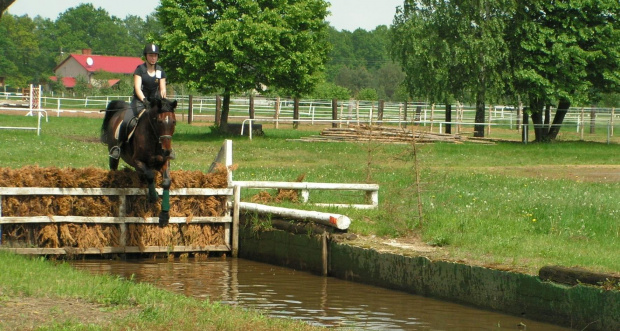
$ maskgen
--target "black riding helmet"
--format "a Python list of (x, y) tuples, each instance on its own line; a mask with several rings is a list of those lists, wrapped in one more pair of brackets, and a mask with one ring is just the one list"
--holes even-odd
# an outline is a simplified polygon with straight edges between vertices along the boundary
[(145, 57), (148, 54), (159, 54), (160, 50), (160, 48), (156, 45), (152, 43), (150, 43), (145, 45), (144, 51), (143, 53)]

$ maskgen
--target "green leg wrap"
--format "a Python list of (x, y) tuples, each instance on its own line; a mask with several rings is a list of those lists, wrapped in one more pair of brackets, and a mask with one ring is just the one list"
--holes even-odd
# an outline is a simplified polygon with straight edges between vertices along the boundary
[(161, 210), (164, 211), (169, 211), (170, 207), (169, 198), (169, 191), (168, 189), (164, 189), (163, 192), (161, 206)]

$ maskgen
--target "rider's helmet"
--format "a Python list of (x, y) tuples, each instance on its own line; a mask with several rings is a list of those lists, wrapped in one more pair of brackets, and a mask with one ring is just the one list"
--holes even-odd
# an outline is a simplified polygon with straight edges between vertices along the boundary
[(150, 44), (146, 44), (143, 53), (145, 57), (148, 54), (159, 54), (160, 50), (160, 48), (156, 45), (152, 43), (148, 43)]

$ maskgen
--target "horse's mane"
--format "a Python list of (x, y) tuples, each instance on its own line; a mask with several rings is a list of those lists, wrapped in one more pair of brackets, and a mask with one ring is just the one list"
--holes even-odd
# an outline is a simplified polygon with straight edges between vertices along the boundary
[(106, 133), (109, 122), (113, 115), (118, 111), (123, 110), (128, 108), (127, 102), (120, 100), (112, 100), (108, 105), (105, 111), (104, 119), (101, 127), (100, 138), (100, 142), (104, 144), (108, 143), (107, 139), (108, 135)]

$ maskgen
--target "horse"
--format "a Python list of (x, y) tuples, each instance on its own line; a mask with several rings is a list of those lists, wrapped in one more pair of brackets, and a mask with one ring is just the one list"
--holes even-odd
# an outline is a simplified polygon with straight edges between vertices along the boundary
[[(174, 133), (176, 124), (175, 109), (177, 105), (177, 100), (155, 99), (147, 104), (146, 109), (139, 118), (134, 130), (127, 124), (122, 124), (126, 112), (132, 111), (129, 104), (121, 100), (114, 100), (109, 103), (106, 109), (101, 131), (100, 141), (108, 146), (108, 150), (115, 146), (120, 146), (120, 157), (140, 174), (142, 178), (146, 178), (148, 186), (148, 199), (150, 203), (156, 203), (159, 198), (155, 186), (155, 170), (163, 175), (162, 184), (163, 191), (161, 208), (159, 216), (159, 226), (166, 226), (169, 221), (169, 189), (171, 184), (170, 169), (170, 160), (174, 159), (174, 153), (172, 147), (172, 137)], [(119, 158), (109, 157), (109, 166), (111, 170), (118, 170)], [(119, 142), (119, 138), (130, 136), (123, 142)], [(120, 133), (121, 128), (127, 130), (127, 134)]]

